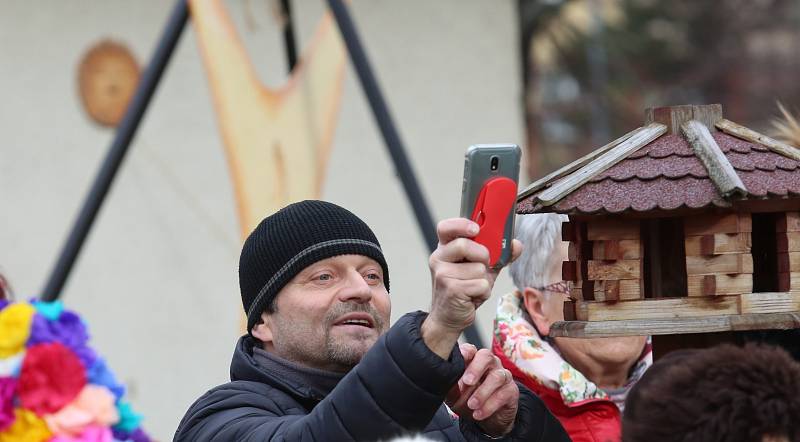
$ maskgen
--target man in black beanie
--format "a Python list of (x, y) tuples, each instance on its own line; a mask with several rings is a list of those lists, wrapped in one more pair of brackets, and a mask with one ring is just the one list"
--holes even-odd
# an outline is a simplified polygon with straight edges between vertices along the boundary
[[(466, 219), (444, 220), (437, 227), (440, 244), (429, 260), (433, 284), (431, 313), (408, 313), (390, 328), (389, 271), (379, 243), (370, 228), (350, 211), (325, 201), (305, 201), (288, 206), (263, 220), (245, 241), (239, 265), (240, 287), (249, 332), (238, 341), (231, 366), (231, 382), (210, 390), (191, 406), (176, 431), (174, 441), (375, 441), (418, 432), (436, 440), (457, 441), (503, 440), (569, 441), (557, 420), (531, 392), (517, 386), (490, 351), (456, 343), (460, 333), (474, 321), (476, 309), (489, 297), (497, 273), (487, 268), (488, 249), (470, 239), (478, 233), (478, 225)], [(459, 417), (451, 414), (442, 402), (446, 402)], [(515, 257), (520, 251), (520, 244), (514, 243)]]

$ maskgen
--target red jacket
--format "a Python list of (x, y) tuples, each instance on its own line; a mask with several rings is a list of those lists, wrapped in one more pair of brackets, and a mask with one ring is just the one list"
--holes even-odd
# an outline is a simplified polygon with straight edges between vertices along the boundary
[(495, 339), (493, 345), (493, 351), (500, 359), (504, 367), (513, 373), (515, 379), (527, 387), (540, 397), (548, 408), (559, 421), (574, 442), (617, 442), (621, 440), (621, 415), (619, 410), (613, 402), (607, 399), (588, 399), (568, 406), (563, 401), (558, 391), (545, 387), (540, 383), (521, 372), (503, 353)]

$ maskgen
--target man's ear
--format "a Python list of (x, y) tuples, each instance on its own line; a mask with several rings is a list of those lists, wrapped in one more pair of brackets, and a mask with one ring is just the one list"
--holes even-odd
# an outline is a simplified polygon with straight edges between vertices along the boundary
[(271, 315), (265, 311), (261, 314), (261, 318), (252, 329), (251, 334), (256, 338), (266, 345), (272, 345), (273, 338), (273, 334), (271, 328)]
[(545, 309), (545, 294), (537, 289), (526, 287), (523, 292), (523, 298), (524, 306), (537, 330), (542, 336), (546, 336), (549, 334), (550, 326), (553, 322), (547, 315)]

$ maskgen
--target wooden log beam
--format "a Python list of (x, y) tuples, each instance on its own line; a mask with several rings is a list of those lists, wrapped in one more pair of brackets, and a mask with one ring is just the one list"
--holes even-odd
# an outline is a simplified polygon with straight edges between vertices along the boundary
[(784, 273), (779, 273), (778, 278), (779, 282), (778, 291), (783, 292), (789, 292), (800, 293), (800, 272), (786, 272)]
[(636, 319), (663, 318), (682, 318), (719, 315), (738, 314), (739, 310), (739, 296), (716, 296), (714, 297), (693, 297), (650, 299), (610, 303), (594, 301), (577, 301), (576, 306), (576, 315), (578, 320), (593, 321), (612, 321)]
[(633, 239), (626, 240), (600, 240), (592, 242), (593, 247), (592, 258), (596, 259), (605, 260), (632, 259), (641, 259), (641, 241)]
[(580, 280), (579, 261), (563, 261), (562, 264), (562, 279), (565, 281), (576, 281)]
[(645, 124), (649, 124), (654, 122), (664, 124), (667, 128), (669, 134), (681, 134), (680, 128), (683, 123), (692, 120), (696, 120), (707, 126), (709, 130), (716, 130), (715, 123), (722, 119), (722, 109), (720, 104), (712, 104), (710, 105), (684, 105), (649, 108), (645, 109)]
[(764, 313), (762, 314), (726, 315), (686, 318), (667, 318), (641, 319), (610, 321), (578, 321), (556, 322), (551, 325), (549, 337), (592, 338), (626, 336), (667, 335), (774, 329), (782, 330), (800, 328), (800, 313)]
[(800, 212), (788, 212), (781, 214), (778, 218), (776, 228), (776, 232), (800, 232)]
[(730, 234), (748, 232), (752, 232), (752, 221), (750, 215), (746, 213), (733, 213), (724, 215), (710, 215), (692, 216), (684, 218), (684, 230), (686, 236), (692, 236), (725, 233)]
[(800, 310), (800, 294), (796, 293), (785, 293), (780, 292), (776, 293), (752, 293), (740, 295), (740, 314), (757, 313), (769, 313), (796, 312)]
[(643, 299), (640, 280), (638, 279), (633, 279), (629, 280), (618, 280), (594, 281), (594, 292), (596, 301), (619, 301)]
[(800, 161), (800, 149), (781, 142), (730, 121), (726, 119), (722, 119), (715, 124), (717, 128), (724, 132), (739, 138), (765, 146), (772, 151), (781, 155), (795, 160)]
[(753, 262), (752, 255), (748, 254), (725, 254), (727, 255), (704, 256), (686, 256), (686, 265), (687, 275), (730, 274), (753, 273)]
[(710, 178), (721, 195), (725, 198), (747, 196), (747, 190), (744, 184), (725, 155), (717, 144), (707, 127), (699, 121), (692, 120), (680, 125), (684, 136), (691, 146), (695, 154), (701, 161), (707, 170)]
[(640, 224), (638, 220), (616, 219), (604, 219), (600, 220), (594, 220), (587, 223), (587, 232), (586, 236), (589, 241), (598, 241), (621, 240), (626, 239), (639, 240), (640, 236)]
[(800, 272), (800, 252), (788, 252), (786, 253), (778, 253), (778, 273), (789, 273)]
[(517, 200), (520, 201), (544, 188), (549, 184), (577, 170), (628, 139), (640, 129), (636, 129), (595, 150), (584, 156), (549, 174), (533, 182), (518, 194)]
[(777, 235), (777, 253), (792, 252), (800, 252), (800, 232), (778, 232)]
[(735, 275), (721, 274), (711, 274), (707, 275), (687, 275), (687, 291), (689, 297), (702, 296), (727, 295), (750, 293), (753, 287), (752, 274), (739, 274)]
[(666, 132), (666, 126), (658, 123), (654, 123), (636, 130), (631, 136), (586, 165), (560, 180), (535, 197), (544, 206), (549, 206), (554, 204), (570, 193), (596, 176), (619, 162), (635, 151), (648, 144)]
[(725, 233), (690, 236), (685, 237), (685, 254), (688, 256), (706, 256), (711, 255), (749, 253), (751, 249), (751, 232), (729, 234)]
[(594, 260), (587, 260), (587, 266), (588, 274), (587, 279), (595, 281), (604, 280), (602, 281), (615, 280), (629, 280), (634, 279), (638, 280), (640, 278), (641, 260), (616, 260), (612, 261)]

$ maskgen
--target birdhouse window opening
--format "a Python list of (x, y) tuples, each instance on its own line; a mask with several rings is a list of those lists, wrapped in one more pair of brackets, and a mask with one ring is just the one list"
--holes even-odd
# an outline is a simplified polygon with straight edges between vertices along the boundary
[(779, 217), (783, 213), (752, 213), (752, 227), (751, 252), (753, 260), (753, 292), (779, 292), (778, 252), (777, 227)]
[(683, 219), (679, 218), (657, 218), (641, 220), (641, 236), (643, 243), (643, 251), (642, 272), (645, 298), (686, 297), (688, 293)]

